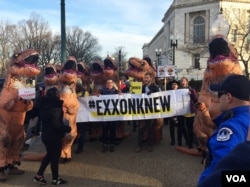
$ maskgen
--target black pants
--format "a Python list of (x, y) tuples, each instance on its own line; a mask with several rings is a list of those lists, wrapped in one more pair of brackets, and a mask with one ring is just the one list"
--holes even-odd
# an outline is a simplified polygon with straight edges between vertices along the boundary
[(184, 120), (183, 116), (175, 116), (177, 117), (173, 117), (169, 118), (170, 131), (170, 135), (171, 141), (175, 142), (175, 129), (177, 126), (177, 137), (178, 145), (181, 146), (182, 146), (182, 136), (183, 136), (187, 144), (188, 144), (187, 132), (185, 127), (184, 124)]
[(187, 129), (186, 122), (187, 124), (186, 117), (182, 116), (178, 116), (178, 123), (179, 121), (177, 128), (178, 144), (180, 146), (182, 146), (182, 137), (184, 137), (186, 145), (188, 145), (188, 147), (190, 143), (190, 139), (187, 132)]
[(78, 146), (76, 147), (79, 149), (83, 149), (85, 144), (85, 131), (87, 123), (83, 122), (76, 123), (77, 125), (77, 131), (78, 135), (77, 142)]
[(143, 142), (144, 131), (145, 133), (146, 131), (148, 136), (147, 139), (148, 146), (152, 146), (153, 145), (154, 137), (154, 125), (155, 121), (154, 119), (150, 119), (148, 120), (142, 120), (138, 121), (139, 126), (138, 135), (138, 146), (142, 146)]
[(169, 119), (169, 123), (170, 137), (172, 142), (175, 142), (175, 136), (176, 132), (175, 134), (175, 129), (177, 126), (179, 122), (178, 123), (178, 118), (176, 117), (172, 117), (170, 118)]
[(188, 147), (191, 148), (193, 147), (194, 139), (193, 125), (194, 121), (194, 117), (184, 117), (184, 124), (187, 131), (188, 143)]
[(41, 163), (40, 167), (37, 173), (37, 175), (43, 176), (46, 169), (49, 164), (50, 164), (51, 168), (51, 171), (53, 180), (54, 180), (58, 179), (59, 175), (59, 159), (61, 154), (62, 144), (62, 138), (58, 139), (44, 138), (42, 136), (42, 141), (44, 144), (47, 152)]
[(116, 128), (116, 122), (112, 121), (106, 121), (108, 122), (104, 122), (102, 126), (103, 142), (103, 144), (108, 145), (108, 144), (113, 145), (115, 144)]

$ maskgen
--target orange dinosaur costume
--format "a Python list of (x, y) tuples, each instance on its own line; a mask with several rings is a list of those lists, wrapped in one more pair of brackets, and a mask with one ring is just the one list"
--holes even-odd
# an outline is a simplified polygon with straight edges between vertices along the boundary
[[(216, 127), (212, 120), (216, 118), (220, 113), (218, 105), (218, 98), (208, 90), (210, 85), (216, 83), (220, 83), (227, 75), (232, 74), (243, 74), (241, 67), (237, 59), (238, 55), (234, 47), (221, 35), (215, 35), (209, 44), (209, 48), (210, 56), (208, 62), (207, 69), (205, 70), (201, 89), (198, 102), (200, 103), (195, 117), (194, 124), (194, 131), (197, 137), (199, 145), (199, 149), (202, 151), (206, 151), (206, 144), (208, 139), (211, 135)], [(177, 150), (189, 154), (198, 155), (202, 154), (197, 152), (197, 150), (187, 149), (183, 147), (177, 147)]]
[(94, 95), (98, 95), (100, 94), (100, 90), (103, 86), (104, 84), (105, 86), (105, 80), (103, 74), (104, 65), (102, 61), (100, 60), (97, 60), (93, 61), (93, 62), (91, 66), (91, 70), (90, 77), (92, 82), (93, 80), (93, 90), (92, 94)]
[(145, 73), (148, 72), (152, 73), (155, 78), (156, 76), (156, 71), (155, 69), (149, 61), (147, 57), (143, 59), (138, 58), (134, 57), (131, 57), (128, 62), (129, 64), (129, 68), (123, 73), (129, 77), (132, 77), (139, 81), (142, 81)]
[(64, 163), (69, 162), (71, 159), (72, 147), (74, 141), (77, 136), (77, 132), (76, 119), (78, 110), (80, 105), (77, 96), (76, 92), (77, 74), (77, 62), (75, 58), (73, 57), (68, 57), (68, 60), (63, 64), (61, 72), (59, 76), (59, 87), (61, 100), (65, 101), (63, 103), (64, 119), (68, 121), (69, 125), (71, 128), (71, 132), (66, 134), (66, 135), (63, 140), (63, 145), (61, 154), (61, 158)]
[[(35, 64), (38, 60), (39, 56), (38, 52), (32, 49), (27, 50), (19, 53), (15, 53), (10, 60), (9, 65), (7, 71), (7, 75), (0, 97), (0, 141), (0, 180), (4, 180), (7, 179), (3, 169), (7, 166), (11, 169), (19, 170), (13, 165), (20, 165), (20, 152), (24, 142), (25, 134), (23, 126), (26, 112), (32, 109), (34, 103), (30, 100), (25, 100), (21, 98), (18, 94), (18, 89), (26, 87), (25, 82), (25, 78), (30, 78), (38, 75), (40, 71)], [(12, 174), (22, 174), (21, 169), (20, 172), (14, 173)]]
[[(124, 73), (126, 76), (134, 78), (138, 81), (142, 81), (144, 76), (146, 72), (148, 72), (152, 74), (155, 79), (156, 75), (156, 70), (153, 66), (149, 57), (145, 57), (142, 59), (134, 57), (131, 57), (128, 62), (129, 63), (129, 67)], [(158, 118), (157, 120), (156, 118), (156, 123), (154, 129), (154, 141), (155, 143), (159, 143), (162, 139), (162, 129), (164, 121), (163, 118)], [(146, 139), (147, 135), (146, 133), (144, 136), (144, 139)], [(155, 81), (154, 78), (153, 81)]]

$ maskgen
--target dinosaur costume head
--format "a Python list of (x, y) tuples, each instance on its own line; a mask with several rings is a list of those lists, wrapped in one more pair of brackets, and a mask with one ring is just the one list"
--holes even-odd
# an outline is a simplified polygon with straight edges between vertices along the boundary
[[(71, 56), (69, 57), (68, 57), (67, 61), (63, 64), (60, 75), (59, 76), (59, 82), (62, 92), (67, 92), (74, 93), (75, 91), (77, 79), (77, 70), (78, 72), (77, 66), (77, 62), (75, 58)], [(70, 89), (67, 89), (68, 88)]]
[(44, 74), (44, 82), (46, 86), (50, 86), (57, 85), (58, 83), (58, 74), (56, 69), (53, 65), (49, 64), (45, 67)]
[(155, 77), (156, 73), (152, 65), (146, 60), (148, 59), (142, 59), (134, 57), (131, 57), (128, 62), (129, 63), (129, 67), (125, 72), (124, 74), (127, 76), (132, 77), (138, 80), (142, 80), (145, 73), (148, 72), (152, 73)]
[(7, 72), (7, 73), (12, 75), (15, 76), (19, 76), (32, 77), (36, 76), (40, 73), (40, 69), (36, 66), (37, 62), (38, 62), (39, 56), (38, 52), (32, 49), (30, 49), (17, 53), (14, 54), (11, 59), (9, 65)]
[(84, 85), (85, 81), (86, 83), (88, 82), (89, 84), (90, 80), (90, 74), (89, 69), (86, 63), (84, 62), (79, 62), (77, 63), (78, 73), (77, 71), (78, 79), (79, 77), (82, 81)]
[(63, 105), (64, 119), (68, 121), (71, 128), (71, 130), (63, 139), (63, 145), (61, 153), (61, 158), (66, 160), (71, 158), (71, 147), (77, 135), (76, 120), (76, 118), (79, 106), (79, 102), (77, 98), (76, 90), (77, 80), (78, 79), (77, 74), (78, 71), (77, 62), (76, 58), (72, 56), (69, 56), (67, 60), (63, 65), (61, 69), (61, 72), (59, 76), (59, 83), (60, 99), (63, 100)]
[(93, 81), (100, 79), (98, 78), (103, 78), (103, 74), (104, 66), (103, 62), (100, 60), (96, 60), (92, 63), (91, 68), (91, 76), (92, 80), (95, 80)]
[(105, 60), (104, 58), (104, 70), (103, 70), (105, 77), (116, 77), (118, 76), (117, 65), (116, 61), (109, 57), (108, 56)]

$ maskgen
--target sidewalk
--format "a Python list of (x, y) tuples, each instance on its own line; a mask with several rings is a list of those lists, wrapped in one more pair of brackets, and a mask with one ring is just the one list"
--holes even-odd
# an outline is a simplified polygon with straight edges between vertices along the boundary
[[(62, 178), (70, 182), (67, 186), (78, 187), (144, 187), (148, 186), (153, 187), (195, 187), (199, 176), (203, 169), (203, 165), (201, 165), (201, 158), (187, 155), (177, 152), (174, 146), (170, 146), (169, 129), (168, 125), (163, 127), (163, 140), (158, 144), (154, 146), (154, 152), (149, 152), (145, 149), (140, 153), (135, 153), (137, 133), (133, 132), (131, 136), (123, 141), (120, 145), (116, 146), (116, 149), (114, 153), (101, 153), (102, 144), (98, 141), (94, 142), (86, 142), (85, 149), (83, 153), (77, 155), (73, 153), (71, 162), (66, 164), (60, 164), (60, 174)], [(23, 161), (20, 168), (25, 170), (25, 174), (20, 176), (8, 176), (8, 180), (4, 183), (0, 183), (1, 187), (22, 187), (40, 186), (32, 181), (32, 180), (40, 164), (38, 161)], [(44, 148), (39, 139), (38, 138), (33, 141), (29, 150), (23, 153), (39, 153), (44, 152)], [(51, 179), (50, 167), (48, 167), (46, 171), (45, 177), (49, 183)], [(75, 151), (75, 144), (72, 150)], [(128, 126), (132, 131), (132, 126)]]

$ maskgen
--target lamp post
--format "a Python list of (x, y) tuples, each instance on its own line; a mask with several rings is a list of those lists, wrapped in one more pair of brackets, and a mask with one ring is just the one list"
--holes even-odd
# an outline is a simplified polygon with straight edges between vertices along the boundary
[(118, 54), (119, 68), (119, 77), (121, 78), (122, 65), (121, 60), (121, 50), (120, 48)]
[(65, 0), (61, 0), (61, 63), (65, 62), (66, 60), (66, 37), (65, 24), (66, 26), (65, 19)]
[(176, 37), (173, 35), (170, 36), (171, 43), (171, 47), (173, 50), (172, 59), (173, 57), (172, 61), (174, 66), (175, 64), (175, 49), (176, 49), (178, 45), (178, 41)]
[(157, 62), (156, 67), (157, 65), (156, 69), (158, 70), (158, 66), (160, 61), (160, 58), (162, 51), (161, 47), (160, 49), (155, 49), (156, 56), (157, 58)]

